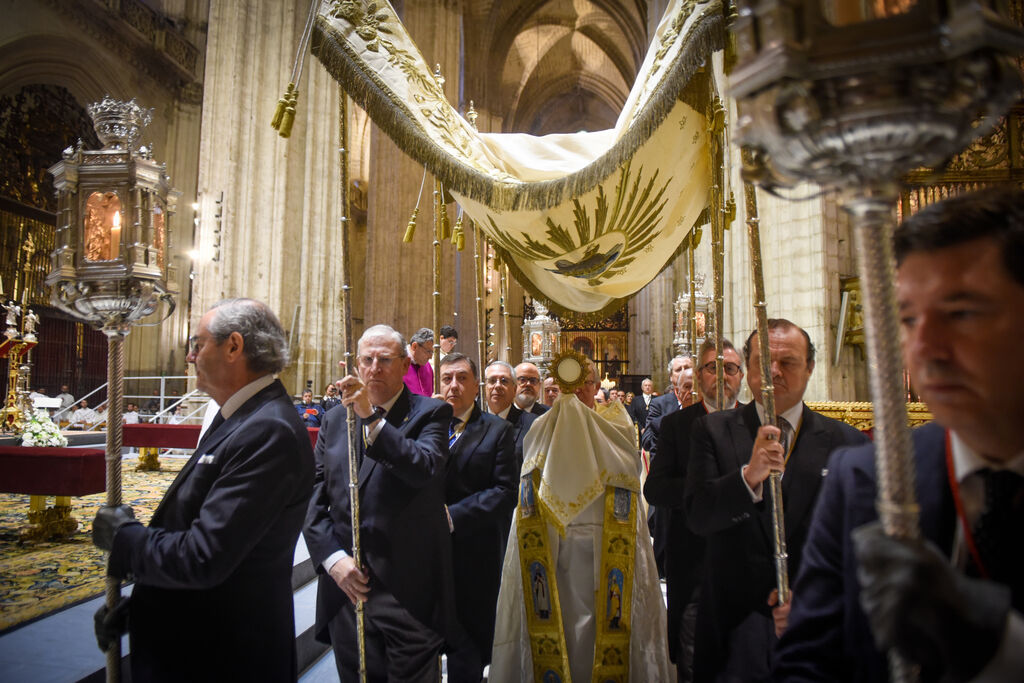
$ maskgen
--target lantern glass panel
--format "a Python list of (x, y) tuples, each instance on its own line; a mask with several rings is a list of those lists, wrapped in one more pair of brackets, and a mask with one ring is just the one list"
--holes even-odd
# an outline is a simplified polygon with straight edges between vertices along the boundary
[(119, 259), (122, 225), (121, 202), (116, 192), (103, 192), (97, 191), (90, 194), (87, 200), (84, 218), (85, 226), (85, 258), (89, 261), (99, 261)]
[(542, 334), (539, 332), (535, 332), (531, 334), (530, 342), (531, 346), (531, 354), (536, 357), (543, 355), (543, 351)]
[(917, 4), (917, 0), (821, 0), (821, 7), (824, 18), (834, 26), (845, 26), (875, 19), (881, 19), (909, 13)]
[(153, 237), (153, 245), (156, 251), (157, 265), (158, 269), (163, 272), (165, 268), (166, 234), (166, 227), (165, 214), (161, 206), (158, 204), (153, 208), (152, 215)]
[(696, 320), (696, 333), (698, 337), (703, 338), (706, 334), (706, 313), (702, 311), (697, 311), (695, 316)]

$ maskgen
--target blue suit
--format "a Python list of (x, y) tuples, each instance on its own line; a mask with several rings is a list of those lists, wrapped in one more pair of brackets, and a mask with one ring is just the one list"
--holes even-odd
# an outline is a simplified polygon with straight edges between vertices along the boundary
[[(859, 586), (856, 576), (857, 565), (850, 536), (853, 529), (875, 520), (876, 480), (873, 445), (838, 451), (833, 455), (804, 550), (804, 560), (793, 587), (793, 600), (788, 629), (779, 642), (773, 677), (781, 681), (855, 681), (864, 683), (888, 680), (888, 671), (885, 656), (877, 650), (866, 618), (859, 604)], [(937, 424), (929, 424), (914, 431), (913, 438), (916, 473), (915, 486), (920, 512), (920, 525), (923, 536), (935, 544), (946, 555), (950, 555), (955, 532), (956, 513), (949, 485), (945, 456), (945, 430)]]
[[(457, 611), (460, 623), (467, 630), (480, 658), (480, 670), (476, 672), (476, 681), (482, 676), (482, 665), (489, 662), (494, 632), (496, 607), (506, 539), (516, 499), (519, 470), (516, 460), (512, 424), (494, 415), (483, 413), (475, 406), (461, 434), (452, 447), (446, 482), (446, 500), (454, 529), (452, 540)], [(449, 653), (450, 668), (458, 653)]]

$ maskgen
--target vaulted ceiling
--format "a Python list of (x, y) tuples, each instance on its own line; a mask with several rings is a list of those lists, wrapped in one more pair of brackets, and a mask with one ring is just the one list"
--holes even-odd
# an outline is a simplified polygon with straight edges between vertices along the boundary
[(516, 2), (471, 3), (466, 16), (466, 68), (484, 94), (477, 99), (503, 120), (503, 131), (537, 134), (601, 130), (613, 126), (647, 50), (648, 3), (641, 0), (528, 0)]

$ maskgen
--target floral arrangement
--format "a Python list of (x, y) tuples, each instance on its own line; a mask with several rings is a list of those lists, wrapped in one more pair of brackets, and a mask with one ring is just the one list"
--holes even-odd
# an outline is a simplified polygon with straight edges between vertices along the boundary
[(25, 422), (21, 436), (22, 446), (31, 447), (66, 447), (68, 442), (66, 438), (50, 418), (46, 410), (37, 408), (28, 418)]

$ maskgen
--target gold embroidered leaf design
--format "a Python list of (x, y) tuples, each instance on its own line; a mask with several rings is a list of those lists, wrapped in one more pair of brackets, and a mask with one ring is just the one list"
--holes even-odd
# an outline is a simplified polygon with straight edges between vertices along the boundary
[(381, 10), (376, 3), (370, 3), (361, 21), (356, 29), (356, 33), (367, 42), (366, 48), (371, 51), (377, 51), (380, 45), (379, 32), (390, 33), (390, 30), (382, 23), (388, 19), (387, 13)]
[(342, 18), (357, 26), (362, 20), (365, 11), (362, 0), (335, 0), (328, 15), (328, 16)]
[(620, 170), (613, 197), (609, 199), (602, 186), (598, 186), (590, 209), (578, 199), (573, 200), (573, 225), (571, 230), (557, 223), (549, 216), (546, 221), (546, 240), (541, 241), (526, 233), (515, 236), (499, 227), (493, 215), (488, 214), (489, 236), (499, 247), (516, 256), (533, 262), (556, 261), (543, 264), (546, 269), (555, 274), (587, 280), (592, 287), (618, 275), (649, 247), (656, 236), (655, 230), (667, 202), (664, 196), (671, 178), (660, 184), (658, 169), (645, 180), (642, 166), (633, 178), (631, 162), (626, 162)]

